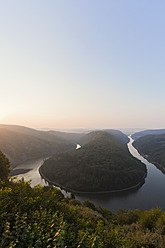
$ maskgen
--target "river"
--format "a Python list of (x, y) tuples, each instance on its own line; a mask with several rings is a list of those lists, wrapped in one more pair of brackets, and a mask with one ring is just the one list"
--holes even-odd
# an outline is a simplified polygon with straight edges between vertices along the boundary
[(48, 184), (45, 180), (41, 178), (39, 173), (38, 171), (39, 167), (43, 164), (45, 159), (48, 159), (44, 157), (45, 158), (41, 158), (28, 161), (21, 164), (15, 167), (15, 170), (20, 169), (26, 169), (24, 168), (31, 170), (26, 173), (17, 175), (17, 178), (20, 179), (24, 178), (25, 181), (27, 181), (31, 180), (31, 186), (33, 187), (37, 185), (37, 184), (41, 184), (43, 186), (47, 186)]
[[(91, 201), (95, 204), (105, 208), (109, 209), (115, 213), (118, 208), (127, 209), (144, 209), (148, 210), (154, 207), (158, 206), (165, 211), (165, 200), (164, 196), (165, 186), (165, 175), (151, 163), (150, 163), (140, 155), (137, 151), (132, 145), (133, 139), (129, 136), (130, 141), (128, 144), (128, 148), (131, 154), (146, 164), (147, 168), (147, 176), (144, 184), (140, 188), (128, 191), (121, 192), (115, 193), (99, 194), (101, 195), (95, 194), (75, 194), (76, 198), (82, 202), (83, 201), (87, 200)], [(34, 186), (37, 184), (46, 185), (48, 184), (39, 176), (38, 169), (44, 161), (43, 157), (42, 159), (35, 160), (30, 162), (24, 163), (16, 167), (16, 169), (23, 168), (31, 168), (32, 170), (24, 174), (20, 174), (18, 177), (19, 179), (23, 177), (26, 181), (32, 179), (31, 185)], [(61, 192), (65, 193), (64, 191)]]
[[(48, 186), (49, 184), (42, 178), (41, 177), (38, 170), (39, 170), (40, 166), (43, 164), (46, 159), (48, 159), (47, 157), (43, 157), (43, 158), (36, 159), (25, 162), (15, 167), (15, 170), (20, 169), (29, 169), (31, 170), (26, 173), (17, 175), (17, 179), (20, 180), (21, 180), (23, 177), (25, 181), (31, 181), (30, 183), (32, 187), (33, 187), (39, 184), (43, 186)], [(71, 195), (72, 194), (68, 193), (63, 190), (61, 190), (62, 192), (66, 197)], [(59, 189), (61, 188), (57, 187), (55, 187)]]

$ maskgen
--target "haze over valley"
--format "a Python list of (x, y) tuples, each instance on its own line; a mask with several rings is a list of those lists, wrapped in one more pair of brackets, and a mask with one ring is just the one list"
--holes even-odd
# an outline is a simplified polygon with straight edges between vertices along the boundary
[(0, 5), (0, 32), (1, 36), (0, 57), (0, 215), (0, 247), (28, 248), (32, 247), (41, 248), (55, 247), (62, 248), (145, 248), (165, 248), (165, 117), (164, 113), (165, 101), (165, 72), (164, 68), (165, 60), (165, 14), (165, 2), (161, 1), (99, 0), (82, 1), (70, 0), (59, 1), (29, 0), (1, 0)]

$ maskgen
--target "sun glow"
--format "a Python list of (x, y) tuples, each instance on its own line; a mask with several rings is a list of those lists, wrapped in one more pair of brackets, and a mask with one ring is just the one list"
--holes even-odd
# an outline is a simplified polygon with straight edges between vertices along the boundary
[(4, 120), (7, 115), (5, 111), (1, 110), (0, 111), (0, 122)]

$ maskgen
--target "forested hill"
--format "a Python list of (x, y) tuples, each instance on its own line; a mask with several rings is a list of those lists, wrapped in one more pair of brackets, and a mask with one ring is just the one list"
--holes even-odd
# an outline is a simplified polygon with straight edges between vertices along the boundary
[(48, 133), (49, 132), (39, 131), (21, 126), (5, 125), (0, 125), (0, 149), (6, 154), (9, 159), (11, 163), (12, 168), (13, 167), (18, 164), (28, 160), (37, 158), (50, 156), (58, 152), (60, 152), (75, 148), (75, 144), (69, 141), (64, 139)]
[(145, 130), (138, 132), (136, 132), (136, 133), (132, 135), (132, 138), (135, 140), (141, 137), (148, 135), (156, 135), (165, 134), (165, 129), (152, 129), (150, 130)]
[(135, 141), (134, 142), (133, 144), (141, 154), (145, 156), (145, 158), (156, 165), (156, 166), (164, 172), (165, 172), (165, 134), (160, 134), (162, 135), (148, 135), (140, 138)]
[(102, 130), (112, 135), (126, 143), (130, 142), (129, 141), (129, 139), (127, 135), (122, 132), (118, 130), (110, 129), (104, 129), (106, 130)]
[[(74, 143), (76, 144), (79, 143), (81, 145), (87, 144), (88, 142), (92, 140), (99, 134), (100, 130), (96, 131), (94, 131), (88, 132), (90, 131), (79, 133), (73, 133), (57, 131), (48, 131), (49, 134), (52, 134), (56, 136), (57, 137), (59, 137)], [(130, 142), (129, 141), (128, 137), (125, 134), (118, 130), (110, 129), (104, 129), (106, 130), (101, 130), (108, 133), (118, 138), (126, 143)]]
[(107, 129), (105, 130), (99, 130), (90, 132), (82, 136), (78, 139), (77, 140), (77, 144), (78, 142), (81, 146), (84, 145), (97, 138), (98, 134), (99, 136), (101, 132), (107, 133), (121, 141), (125, 143), (128, 143), (129, 139), (128, 138), (125, 134), (118, 130), (111, 129)]
[(46, 161), (40, 168), (40, 172), (44, 177), (53, 182), (57, 185), (60, 185), (65, 188), (73, 191), (86, 192), (100, 192), (107, 191), (124, 189), (135, 185), (139, 183), (144, 177), (146, 173), (146, 169), (145, 165), (131, 155), (128, 150), (127, 146), (124, 142), (117, 138), (112, 135), (102, 131), (96, 132), (97, 133), (91, 132), (93, 137), (95, 133), (95, 137), (90, 141), (79, 149), (73, 151), (61, 153), (54, 156)]
[(73, 144), (77, 144), (82, 137), (87, 133), (85, 132), (79, 133), (65, 132), (50, 130), (52, 131), (48, 131), (49, 134), (54, 135), (57, 137), (62, 138), (69, 141), (75, 143)]

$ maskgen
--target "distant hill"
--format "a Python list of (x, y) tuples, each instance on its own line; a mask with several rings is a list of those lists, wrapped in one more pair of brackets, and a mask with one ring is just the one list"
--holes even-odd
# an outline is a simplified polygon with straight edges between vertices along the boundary
[(90, 132), (86, 134), (79, 138), (77, 142), (82, 146), (94, 140), (104, 132), (102, 131), (93, 131), (91, 132)]
[(122, 142), (127, 143), (129, 142), (129, 140), (127, 136), (120, 131), (112, 129), (107, 129), (105, 130), (101, 130), (89, 132), (89, 133), (84, 135), (80, 137), (77, 141), (81, 146), (86, 144), (93, 140), (99, 135), (104, 132), (105, 133), (111, 134), (113, 136), (117, 138)]
[(133, 144), (140, 153), (147, 158), (147, 160), (153, 163), (160, 169), (165, 173), (165, 134), (160, 134), (162, 135), (148, 135), (135, 140)]
[[(59, 137), (74, 143), (76, 144), (79, 143), (81, 145), (83, 145), (94, 139), (100, 131), (99, 129), (98, 131), (94, 131), (78, 133), (73, 133), (57, 131), (48, 131), (49, 134), (52, 134), (56, 136), (57, 137)], [(114, 136), (118, 138), (126, 143), (130, 142), (129, 141), (128, 137), (125, 134), (118, 130), (111, 129), (108, 129), (104, 130), (100, 130), (106, 132), (113, 135)]]
[(126, 135), (122, 132), (118, 130), (110, 129), (104, 129), (106, 130), (102, 130), (118, 138), (126, 143), (130, 142), (129, 141), (129, 139), (127, 135)]
[(54, 133), (54, 135), (48, 131), (41, 131), (26, 127), (22, 126), (14, 125), (6, 125), (0, 124), (0, 128), (6, 128), (4, 129), (9, 130), (15, 132), (24, 134), (33, 136), (44, 140), (47, 141), (59, 143), (64, 143), (66, 142), (65, 138), (59, 136)]
[(106, 132), (100, 131), (95, 131), (97, 132), (92, 132), (86, 135), (85, 141), (90, 140), (78, 150), (66, 152), (61, 153), (56, 155), (49, 159), (40, 167), (40, 174), (50, 181), (54, 182), (54, 184), (59, 185), (65, 188), (73, 191), (86, 192), (99, 192), (123, 189), (134, 186), (140, 182), (144, 179), (146, 173), (146, 169), (145, 165), (131, 155), (129, 152), (126, 144), (118, 138)]
[(49, 132), (40, 131), (20, 126), (4, 125), (0, 125), (0, 148), (6, 155), (9, 159), (11, 163), (12, 168), (13, 167), (18, 164), (28, 160), (43, 157), (52, 156), (53, 154), (75, 148), (75, 145), (67, 140), (64, 139), (54, 135), (47, 133)]
[(54, 135), (57, 137), (67, 140), (74, 143), (75, 144), (77, 144), (81, 138), (82, 137), (87, 133), (71, 133), (67, 132), (55, 131), (48, 131), (49, 134)]
[(132, 138), (135, 140), (146, 135), (156, 135), (165, 134), (165, 129), (153, 129), (149, 130), (146, 130), (138, 132), (136, 132), (136, 133), (132, 135)]

